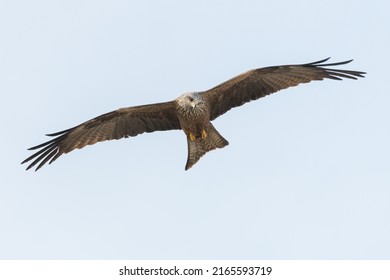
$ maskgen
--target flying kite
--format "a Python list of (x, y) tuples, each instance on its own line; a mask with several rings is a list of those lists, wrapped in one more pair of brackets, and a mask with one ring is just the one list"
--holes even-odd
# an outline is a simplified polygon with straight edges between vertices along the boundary
[(29, 150), (39, 150), (22, 162), (22, 164), (33, 160), (26, 170), (31, 168), (38, 164), (36, 171), (48, 162), (50, 164), (63, 154), (103, 141), (131, 137), (147, 132), (162, 131), (178, 129), (182, 129), (186, 135), (188, 148), (188, 155), (185, 170), (191, 168), (205, 153), (218, 148), (222, 148), (229, 144), (214, 127), (211, 122), (231, 109), (286, 88), (313, 81), (327, 79), (342, 80), (342, 78), (355, 79), (359, 77), (364, 77), (365, 72), (327, 68), (325, 67), (349, 64), (352, 60), (334, 63), (325, 63), (329, 58), (322, 60), (306, 64), (277, 66), (254, 69), (241, 74), (217, 86), (202, 92), (193, 92), (182, 94), (173, 101), (132, 107), (123, 108), (101, 115), (69, 129), (47, 135), (55, 138), (39, 145), (29, 148)]

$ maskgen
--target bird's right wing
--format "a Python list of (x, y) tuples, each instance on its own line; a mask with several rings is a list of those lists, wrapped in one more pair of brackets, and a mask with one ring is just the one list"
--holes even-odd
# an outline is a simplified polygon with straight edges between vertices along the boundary
[(206, 99), (210, 107), (210, 119), (212, 120), (225, 113), (232, 108), (240, 106), (247, 102), (258, 99), (265, 96), (283, 89), (303, 83), (307, 83), (316, 80), (330, 79), (339, 80), (343, 78), (354, 79), (358, 77), (364, 77), (365, 72), (324, 68), (328, 66), (334, 66), (346, 64), (353, 60), (334, 63), (324, 63), (330, 58), (311, 63), (298, 65), (287, 65), (262, 68), (251, 70), (235, 77), (209, 90), (202, 92), (202, 96)]
[(99, 116), (70, 129), (51, 134), (47, 134), (47, 136), (55, 136), (56, 138), (28, 149), (33, 150), (39, 149), (38, 151), (23, 161), (22, 164), (32, 160), (34, 161), (27, 167), (27, 170), (39, 163), (36, 170), (40, 169), (47, 162), (51, 163), (64, 153), (68, 153), (75, 149), (81, 149), (87, 145), (91, 145), (102, 141), (118, 139), (125, 137), (134, 136), (146, 132), (162, 131), (167, 130), (180, 129), (179, 121), (176, 115), (175, 101), (119, 109)]

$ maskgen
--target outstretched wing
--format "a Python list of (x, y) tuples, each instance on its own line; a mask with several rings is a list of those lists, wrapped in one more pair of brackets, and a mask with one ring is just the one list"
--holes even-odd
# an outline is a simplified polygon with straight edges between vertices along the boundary
[(232, 108), (240, 106), (249, 101), (255, 100), (283, 89), (297, 85), (301, 83), (307, 83), (314, 80), (332, 79), (337, 80), (341, 80), (342, 78), (355, 79), (359, 77), (364, 77), (365, 72), (324, 68), (324, 67), (348, 64), (351, 60), (341, 62), (324, 64), (329, 58), (311, 63), (298, 65), (287, 65), (262, 68), (251, 70), (235, 77), (209, 90), (202, 92), (202, 96), (206, 99), (210, 106), (210, 119), (212, 120), (225, 113)]
[(162, 131), (167, 130), (180, 129), (180, 125), (176, 115), (175, 104), (172, 100), (171, 102), (162, 103), (139, 106), (119, 109), (102, 115), (90, 120), (70, 129), (51, 134), (47, 134), (47, 136), (56, 136), (56, 138), (28, 149), (33, 150), (40, 149), (38, 151), (23, 161), (22, 164), (32, 160), (34, 161), (27, 167), (27, 170), (39, 163), (36, 170), (40, 169), (47, 162), (51, 163), (63, 154), (68, 153), (75, 149), (80, 149), (86, 146), (107, 140), (120, 139), (124, 137), (134, 136), (146, 132)]

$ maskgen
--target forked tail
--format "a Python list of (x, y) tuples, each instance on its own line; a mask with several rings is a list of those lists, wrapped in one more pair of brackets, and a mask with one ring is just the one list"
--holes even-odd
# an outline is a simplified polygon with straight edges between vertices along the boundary
[(222, 148), (229, 144), (227, 140), (223, 138), (210, 122), (205, 129), (207, 136), (204, 138), (200, 137), (192, 141), (189, 136), (187, 136), (188, 150), (188, 157), (186, 165), (184, 170), (187, 170), (193, 166), (203, 155), (210, 151), (218, 148)]

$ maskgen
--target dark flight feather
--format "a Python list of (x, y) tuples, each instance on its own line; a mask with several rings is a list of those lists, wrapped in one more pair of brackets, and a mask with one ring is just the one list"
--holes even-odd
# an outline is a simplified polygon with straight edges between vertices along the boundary
[(341, 80), (342, 78), (355, 79), (358, 77), (364, 77), (365, 72), (324, 68), (323, 67), (345, 65), (353, 60), (324, 64), (329, 58), (322, 60), (306, 64), (277, 66), (262, 68), (251, 70), (235, 77), (211, 89), (201, 93), (204, 98), (210, 103), (210, 120), (214, 120), (219, 116), (225, 113), (232, 108), (240, 106), (247, 102), (252, 101), (276, 92), (280, 90), (295, 86), (302, 83), (307, 83), (311, 81), (327, 79)]
[(27, 170), (38, 164), (36, 170), (40, 169), (47, 161), (50, 164), (63, 154), (68, 153), (75, 149), (80, 149), (88, 145), (107, 140), (120, 139), (124, 137), (135, 136), (141, 133), (176, 129), (180, 129), (180, 125), (175, 113), (174, 102), (161, 103), (125, 108), (113, 111), (99, 116), (70, 129), (65, 130), (47, 135), (55, 138), (39, 145), (29, 148), (29, 150), (39, 150), (21, 163), (25, 163), (32, 160), (34, 161), (27, 167)]

